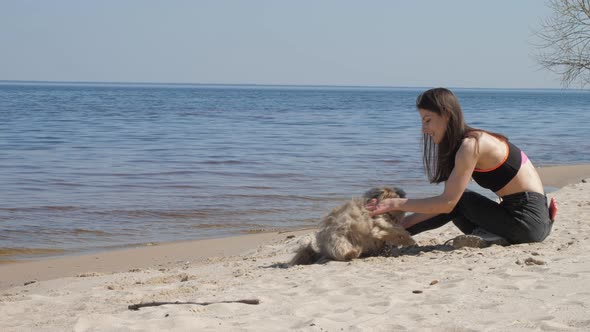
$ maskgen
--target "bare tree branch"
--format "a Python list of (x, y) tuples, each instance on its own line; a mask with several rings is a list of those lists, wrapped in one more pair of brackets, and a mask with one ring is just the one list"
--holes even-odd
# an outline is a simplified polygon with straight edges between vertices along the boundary
[(261, 301), (257, 299), (246, 299), (244, 300), (232, 300), (226, 301), (204, 302), (185, 302), (177, 301), (171, 302), (173, 301), (156, 302), (142, 303), (130, 305), (128, 307), (129, 310), (138, 310), (143, 307), (148, 307), (165, 305), (176, 304), (188, 304), (205, 306), (213, 304), (226, 303), (240, 303), (254, 305), (258, 305)]
[(536, 48), (535, 56), (538, 63), (543, 67), (560, 75), (563, 85), (567, 87), (575, 82), (579, 82), (582, 87), (590, 83), (590, 0), (549, 0), (548, 5), (553, 11), (552, 16), (541, 21), (539, 30), (534, 33), (538, 40), (534, 44)]

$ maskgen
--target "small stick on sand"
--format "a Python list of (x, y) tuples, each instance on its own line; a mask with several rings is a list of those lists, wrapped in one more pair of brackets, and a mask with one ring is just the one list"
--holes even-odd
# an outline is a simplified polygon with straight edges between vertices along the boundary
[(142, 303), (130, 305), (128, 307), (129, 310), (138, 310), (143, 307), (148, 307), (165, 305), (170, 304), (189, 304), (206, 306), (207, 305), (222, 303), (240, 303), (254, 305), (258, 305), (261, 301), (257, 299), (246, 299), (244, 300), (230, 300), (226, 301), (206, 302), (182, 302), (178, 301), (172, 302), (156, 302)]

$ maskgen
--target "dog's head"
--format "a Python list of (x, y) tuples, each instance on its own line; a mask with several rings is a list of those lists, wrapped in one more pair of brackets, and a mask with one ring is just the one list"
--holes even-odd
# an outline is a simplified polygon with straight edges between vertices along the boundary
[(379, 201), (389, 198), (406, 198), (406, 193), (402, 189), (395, 187), (391, 188), (387, 187), (376, 187), (378, 188), (373, 188), (364, 193), (363, 197), (367, 202), (372, 199), (376, 199)]
[[(395, 187), (391, 188), (387, 187), (376, 187), (378, 188), (373, 188), (367, 191), (363, 196), (366, 205), (370, 200), (375, 199), (379, 202), (385, 199), (392, 198), (405, 198), (406, 194), (401, 188)], [(396, 211), (392, 212), (383, 214), (387, 216), (395, 223), (400, 223), (405, 213), (401, 211)]]

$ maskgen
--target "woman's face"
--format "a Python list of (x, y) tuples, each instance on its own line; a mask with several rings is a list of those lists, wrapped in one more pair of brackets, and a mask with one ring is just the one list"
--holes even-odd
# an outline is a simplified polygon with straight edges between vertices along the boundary
[(434, 144), (439, 144), (442, 140), (446, 130), (448, 120), (444, 117), (433, 112), (428, 110), (422, 109), (418, 109), (422, 122), (422, 132), (430, 136)]

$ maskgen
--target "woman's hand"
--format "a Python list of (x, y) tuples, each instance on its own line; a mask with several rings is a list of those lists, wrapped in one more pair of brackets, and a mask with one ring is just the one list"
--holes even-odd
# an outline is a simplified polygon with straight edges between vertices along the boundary
[(399, 205), (402, 199), (394, 198), (386, 199), (379, 202), (375, 199), (371, 199), (364, 207), (370, 212), (371, 212), (371, 216), (379, 215), (385, 213), (394, 211), (399, 209)]

